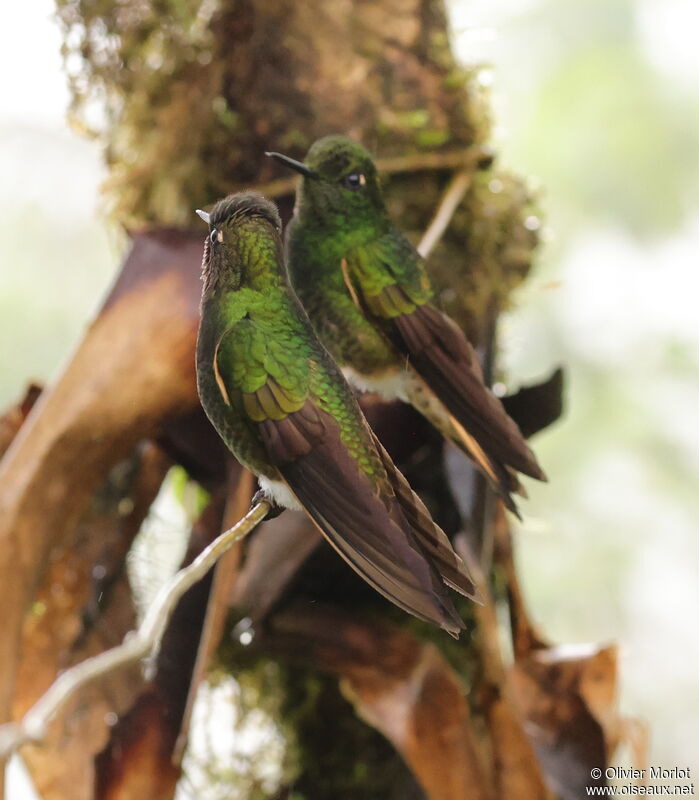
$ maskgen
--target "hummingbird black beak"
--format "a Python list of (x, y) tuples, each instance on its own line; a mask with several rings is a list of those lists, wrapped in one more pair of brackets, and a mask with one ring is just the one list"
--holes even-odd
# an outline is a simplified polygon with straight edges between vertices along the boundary
[(199, 209), (197, 209), (195, 213), (204, 221), (207, 225), (210, 224), (210, 217), (209, 213)]
[(318, 174), (301, 162), (300, 162), (282, 154), (275, 152), (266, 152), (265, 155), (272, 158), (304, 176), (310, 178), (319, 178)]

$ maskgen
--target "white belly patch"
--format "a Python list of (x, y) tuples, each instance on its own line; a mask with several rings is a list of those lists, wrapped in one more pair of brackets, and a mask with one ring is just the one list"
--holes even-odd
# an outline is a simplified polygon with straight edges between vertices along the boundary
[(343, 375), (352, 386), (363, 392), (376, 392), (386, 399), (398, 399), (407, 402), (407, 395), (405, 391), (405, 382), (408, 374), (401, 370), (392, 371), (379, 376), (369, 376), (361, 375), (352, 368), (347, 366), (342, 368)]
[(258, 480), (260, 487), (268, 498), (272, 500), (277, 505), (286, 508), (296, 510), (302, 510), (299, 503), (286, 484), (280, 481), (271, 480), (263, 476), (258, 476)]

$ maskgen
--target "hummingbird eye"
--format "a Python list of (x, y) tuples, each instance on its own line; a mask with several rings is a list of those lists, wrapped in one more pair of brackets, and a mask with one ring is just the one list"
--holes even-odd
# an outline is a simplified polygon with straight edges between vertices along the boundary
[(216, 244), (217, 241), (220, 241), (219, 237), (218, 239), (219, 234), (218, 230), (216, 228), (212, 228), (209, 235), (209, 238), (212, 246)]
[(341, 182), (346, 187), (354, 190), (366, 185), (366, 176), (362, 173), (353, 172), (344, 177)]

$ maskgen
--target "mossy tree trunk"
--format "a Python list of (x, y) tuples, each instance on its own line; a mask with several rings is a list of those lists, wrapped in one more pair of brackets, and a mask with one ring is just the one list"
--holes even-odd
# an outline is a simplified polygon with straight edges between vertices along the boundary
[[(293, 208), (293, 185), (263, 153), (271, 148), (300, 158), (316, 137), (339, 131), (360, 140), (378, 155), (391, 212), (415, 241), (426, 227), (455, 170), (468, 171), (468, 190), (429, 261), (441, 304), (489, 354), (498, 312), (529, 269), (536, 236), (525, 221), (535, 213), (523, 183), (490, 163), (487, 103), (474, 72), (458, 65), (451, 51), (445, 9), (439, 0), (274, 0), (164, 0), (158, 3), (56, 0), (71, 67), (74, 117), (82, 120), (87, 104), (99, 100), (107, 113), (101, 136), (110, 170), (106, 196), (113, 216), (132, 233), (132, 248), (114, 288), (64, 373), (35, 408), (0, 467), (0, 575), (8, 597), (1, 665), (3, 712), (7, 718), (21, 647), (32, 650), (26, 617), (47, 576), (46, 566), (76, 534), (95, 490), (106, 482), (115, 463), (147, 442), (172, 463), (179, 463), (211, 492), (214, 504), (195, 531), (191, 548), (201, 546), (224, 515), (221, 496), (230, 495), (229, 511), (249, 495), (203, 418), (194, 389), (193, 360), (201, 234), (192, 211), (233, 190), (254, 185), (276, 198), (286, 219)], [(491, 606), (482, 611), (463, 601), (460, 609), (472, 630), (458, 643), (396, 611), (359, 581), (300, 518), (287, 513), (260, 528), (233, 556), (208, 608), (230, 607), (229, 632), (245, 614), (255, 625), (254, 645), (245, 647), (228, 635), (218, 653), (218, 665), (245, 682), (274, 674), (275, 712), (293, 750), (275, 797), (542, 799), (550, 794), (531, 743), (502, 658), (493, 605), (520, 598), (511, 561), (509, 532), (500, 514), (497, 528), (484, 488), (464, 465), (453, 475), (445, 465), (442, 441), (412, 410), (365, 397), (363, 403), (372, 424), (438, 519), (472, 557), (495, 552)], [(193, 659), (173, 657), (141, 699), (110, 732), (80, 728), (85, 747), (70, 798), (171, 797), (179, 773), (168, 766), (185, 710), (183, 693), (194, 671)], [(521, 396), (513, 407), (532, 432), (556, 417), (561, 386), (555, 381), (542, 390)], [(53, 750), (27, 758), (45, 798), (65, 798), (65, 787), (41, 781), (48, 761), (62, 759), (60, 734)], [(521, 601), (517, 606), (518, 659), (546, 648), (540, 638), (521, 633), (528, 625)], [(202, 598), (192, 595), (189, 608), (179, 614), (194, 642), (203, 624)], [(580, 757), (582, 773), (604, 756), (604, 737), (593, 757)], [(133, 736), (133, 719), (142, 719), (138, 749), (125, 746)], [(249, 783), (249, 797), (268, 797), (269, 791)], [(575, 797), (575, 788), (556, 786), (562, 797)], [(123, 548), (111, 569), (118, 572), (127, 548)], [(69, 731), (72, 720), (63, 717), (56, 726)], [(18, 705), (26, 708), (34, 689)], [(480, 565), (491, 574), (490, 558)]]

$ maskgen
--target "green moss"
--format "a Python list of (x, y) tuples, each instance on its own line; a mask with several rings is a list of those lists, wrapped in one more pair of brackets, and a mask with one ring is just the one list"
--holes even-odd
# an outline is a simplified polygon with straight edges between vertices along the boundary
[(472, 71), (467, 70), (461, 67), (453, 68), (443, 79), (443, 85), (446, 90), (451, 91), (457, 91), (463, 89), (471, 79), (472, 75)]
[(427, 125), (430, 119), (429, 111), (425, 109), (417, 109), (398, 113), (396, 117), (400, 126), (406, 129), (419, 129)]
[[(528, 275), (538, 240), (539, 229), (531, 220), (539, 221), (539, 211), (535, 199), (520, 178), (497, 168), (474, 172), (472, 186), (454, 215), (451, 225), (428, 259), (429, 269), (441, 307), (459, 322), (473, 341), (479, 341), (483, 333), (483, 324), (493, 310), (507, 307), (511, 293)], [(416, 244), (420, 240), (425, 224), (438, 204), (451, 176), (448, 172), (424, 172), (415, 174), (395, 175), (386, 181), (385, 190), (390, 212)]]
[(335, 678), (324, 675), (314, 675), (303, 669), (288, 667), (285, 675), (286, 701), (283, 712), (286, 723), (295, 730), (299, 747), (300, 765), (301, 770), (294, 782), (294, 790), (313, 800), (336, 800), (341, 797), (356, 800), (401, 800), (413, 792), (415, 784), (407, 768), (390, 743), (380, 734), (357, 718), (353, 708), (341, 695)]
[[(283, 786), (293, 787), (295, 797), (317, 800), (336, 800), (339, 796), (361, 800), (404, 800), (407, 787), (414, 788), (414, 781), (404, 763), (392, 746), (382, 735), (359, 719), (350, 703), (343, 697), (334, 676), (318, 672), (310, 665), (301, 667), (297, 659), (292, 663), (277, 655), (274, 660), (255, 648), (243, 648), (226, 635), (216, 657), (223, 674), (233, 674), (241, 688), (237, 709), (243, 724), (246, 714), (260, 710), (268, 716), (285, 738), (285, 754), (282, 761)], [(251, 775), (239, 768), (237, 773), (212, 776), (218, 782), (227, 781), (230, 788), (240, 789), (250, 785)], [(243, 796), (261, 800), (269, 795), (254, 793)]]
[[(262, 153), (271, 147), (300, 156), (314, 139), (331, 131), (350, 132), (383, 155), (398, 155), (448, 146), (465, 146), (488, 139), (489, 121), (473, 72), (458, 68), (450, 49), (443, 3), (420, 3), (415, 9), (416, 24), (402, 20), (403, 52), (399, 55), (385, 26), (377, 24), (377, 15), (392, 13), (370, 4), (349, 7), (339, 3), (322, 25), (309, 29), (307, 7), (287, 0), (275, 4), (238, 0), (162, 0), (150, 4), (135, 0), (56, 0), (72, 97), (70, 113), (76, 125), (101, 139), (110, 173), (105, 186), (108, 208), (121, 223), (133, 228), (152, 223), (192, 226), (192, 209), (234, 189), (268, 180), (278, 173)], [(360, 82), (322, 82), (323, 72), (335, 73), (327, 36), (338, 36), (338, 49), (349, 47), (348, 71), (366, 76)], [(104, 124), (89, 125), (95, 103), (104, 109)], [(343, 14), (350, 24), (342, 28)]]
[(418, 133), (416, 137), (416, 142), (419, 147), (426, 149), (436, 149), (447, 143), (450, 138), (449, 132), (444, 130), (423, 130)]

